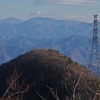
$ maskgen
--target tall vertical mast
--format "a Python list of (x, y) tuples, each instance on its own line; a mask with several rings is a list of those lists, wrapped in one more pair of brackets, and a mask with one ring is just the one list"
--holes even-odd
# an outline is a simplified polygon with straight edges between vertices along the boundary
[(99, 56), (98, 43), (99, 42), (98, 33), (99, 32), (98, 29), (98, 23), (97, 16), (99, 15), (94, 15), (94, 19), (93, 30), (93, 34), (92, 45), (90, 54), (89, 63), (88, 67), (91, 72), (93, 68), (94, 71), (95, 69), (95, 73), (98, 75), (100, 75), (100, 71), (99, 66), (100, 68), (99, 63), (100, 65)]

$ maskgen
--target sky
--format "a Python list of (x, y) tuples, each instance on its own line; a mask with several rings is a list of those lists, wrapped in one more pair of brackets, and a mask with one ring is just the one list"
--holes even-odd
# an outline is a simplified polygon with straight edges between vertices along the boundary
[(92, 22), (93, 20), (93, 15), (98, 14), (98, 20), (100, 20), (100, 0), (0, 0), (0, 20), (5, 19), (9, 17), (13, 17), (23, 20), (25, 20), (36, 17), (48, 17), (56, 19), (62, 19), (75, 20), (88, 22)]

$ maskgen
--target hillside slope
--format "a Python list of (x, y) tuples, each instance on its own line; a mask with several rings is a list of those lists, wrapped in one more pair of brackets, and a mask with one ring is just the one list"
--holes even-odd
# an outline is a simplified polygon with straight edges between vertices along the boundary
[[(77, 84), (76, 90), (75, 90), (75, 94), (81, 93), (79, 95), (79, 97), (83, 100), (87, 100), (88, 96), (89, 97), (93, 98), (95, 96), (87, 87), (86, 89), (87, 77), (87, 73), (88, 71), (83, 67), (74, 62), (69, 58), (64, 55), (60, 54), (58, 51), (49, 49), (35, 49), (31, 51), (14, 59), (7, 63), (1, 65), (0, 68), (0, 91), (1, 89), (0, 94), (1, 96), (6, 89), (6, 81), (5, 81), (8, 77), (10, 73), (10, 76), (12, 72), (16, 69), (20, 70), (21, 73), (23, 73), (19, 80), (19, 82), (21, 82), (25, 79), (26, 84), (30, 84), (31, 87), (25, 96), (27, 98), (24, 100), (42, 100), (39, 95), (39, 94), (46, 98), (48, 100), (55, 100), (53, 93), (52, 95), (53, 91), (56, 95), (56, 91), (60, 100), (65, 100), (65, 96), (71, 100), (71, 99), (73, 96), (73, 86), (75, 89), (76, 84)], [(90, 88), (96, 90), (95, 82), (97, 85), (98, 79), (95, 75), (92, 74), (91, 77), (92, 77), (89, 84), (87, 84)], [(78, 97), (74, 97), (77, 99), (75, 100), (79, 100)], [(98, 99), (99, 98), (95, 99), (98, 100)], [(88, 94), (85, 93), (87, 92)], [(91, 98), (90, 100), (92, 100)], [(77, 83), (78, 82), (78, 85)]]

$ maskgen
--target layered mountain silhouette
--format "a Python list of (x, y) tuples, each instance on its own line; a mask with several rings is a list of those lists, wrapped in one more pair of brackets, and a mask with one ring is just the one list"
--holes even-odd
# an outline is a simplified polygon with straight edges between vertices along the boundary
[[(92, 34), (91, 35), (87, 33), (92, 33), (92, 25), (91, 23), (82, 22), (78, 21), (70, 20), (59, 20), (55, 19), (38, 17), (29, 19), (24, 21), (21, 20), (16, 18), (11, 17), (3, 20), (0, 20), (0, 44), (3, 45), (11, 47), (9, 48), (11, 49), (16, 46), (16, 50), (19, 49), (19, 48), (24, 50), (25, 51), (29, 51), (33, 49), (34, 48), (47, 48), (59, 50), (61, 53), (65, 54), (70, 57), (75, 61), (76, 61), (81, 64), (86, 63), (88, 63), (89, 55), (90, 54), (91, 42)], [(16, 53), (17, 55), (12, 57), (12, 53), (10, 53), (0, 54), (2, 55), (1, 59), (0, 64), (2, 63), (10, 60), (21, 54), (20, 49), (18, 53)], [(1, 50), (4, 48), (0, 47)], [(8, 51), (7, 47), (6, 50), (7, 51)], [(23, 53), (25, 53), (24, 51)], [(9, 54), (9, 58), (8, 56)], [(13, 53), (13, 50), (12, 51)], [(6, 56), (3, 56), (4, 55)], [(4, 58), (6, 59), (3, 59)]]
[(25, 53), (27, 51), (25, 49), (13, 46), (6, 46), (2, 44), (1, 46), (0, 44), (0, 64), (3, 63), (7, 62), (21, 54)]
[[(24, 21), (23, 21), (18, 20), (20, 19), (10, 18), (3, 20), (0, 21), (1, 22), (0, 27), (0, 33), (1, 37), (5, 39), (9, 39), (17, 37), (22, 36), (32, 37), (37, 39), (46, 38), (51, 38), (56, 39), (62, 37), (67, 37), (71, 35), (80, 30), (89, 24), (89, 23), (75, 21), (69, 20), (59, 20), (48, 18), (43, 18), (39, 17), (41, 18), (34, 18)], [(84, 32), (87, 30), (85, 30), (80, 33), (80, 34), (85, 35), (89, 32)]]
[[(37, 39), (26, 37), (19, 37), (11, 39), (6, 41), (5, 44), (7, 47), (8, 45), (11, 51), (11, 53), (8, 54), (7, 52), (5, 55), (9, 55), (10, 59), (8, 59), (8, 61), (17, 56), (21, 54), (22, 52), (20, 52), (20, 50), (18, 51), (17, 49), (23, 49), (23, 54), (24, 53), (27, 51), (29, 51), (33, 49), (34, 48), (48, 48), (60, 51), (62, 53), (70, 57), (75, 61), (81, 64), (86, 63), (88, 63), (89, 56), (90, 52), (89, 54), (91, 47), (91, 42), (89, 38), (82, 36), (73, 35), (69, 37), (68, 37), (56, 39), (57, 40), (51, 39)], [(13, 48), (16, 47), (16, 52), (17, 51), (19, 52), (15, 54), (17, 55), (15, 57), (13, 54), (13, 58), (12, 56), (12, 52), (14, 54), (14, 53)], [(8, 51), (8, 48), (5, 48), (6, 51)], [(1, 45), (1, 48), (0, 46), (1, 50), (3, 49)], [(3, 62), (6, 62), (6, 60), (3, 60)], [(1, 61), (0, 63), (2, 63)]]

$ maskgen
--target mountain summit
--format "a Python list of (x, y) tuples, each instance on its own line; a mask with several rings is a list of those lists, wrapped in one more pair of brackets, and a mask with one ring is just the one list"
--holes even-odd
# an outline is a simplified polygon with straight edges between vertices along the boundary
[[(35, 49), (14, 59), (7, 63), (1, 65), (0, 68), (0, 91), (0, 95), (2, 95), (4, 90), (7, 90), (3, 87), (6, 87), (6, 81), (4, 81), (8, 78), (9, 74), (10, 73), (11, 73), (16, 69), (20, 70), (22, 76), (19, 79), (19, 83), (26, 79), (25, 84), (29, 84), (31, 86), (29, 90), (25, 96), (27, 98), (24, 100), (41, 100), (41, 96), (42, 96), (48, 100), (55, 100), (55, 97), (59, 96), (59, 100), (65, 100), (65, 96), (71, 99), (74, 91), (76, 92), (76, 94), (80, 93), (80, 95), (79, 96), (83, 99), (81, 100), (86, 100), (88, 97), (87, 91), (90, 95), (90, 96), (95, 95), (86, 87), (87, 79), (87, 72), (88, 72), (84, 67), (80, 66), (75, 62), (74, 62), (69, 58), (64, 55), (60, 54), (58, 51), (49, 49)], [(92, 79), (90, 79), (91, 83), (87, 84), (90, 88), (96, 90), (95, 82), (96, 83), (98, 82), (98, 78), (95, 75), (91, 74)], [(54, 96), (53, 93), (58, 95), (56, 95)], [(75, 97), (77, 98), (79, 97)], [(77, 100), (79, 99), (75, 99)], [(98, 100), (97, 98), (96, 100)], [(10, 75), (11, 77), (11, 74)]]
[(1, 20), (0, 19), (0, 24), (5, 23), (15, 24), (23, 22), (22, 20), (12, 17), (9, 17), (9, 18)]

